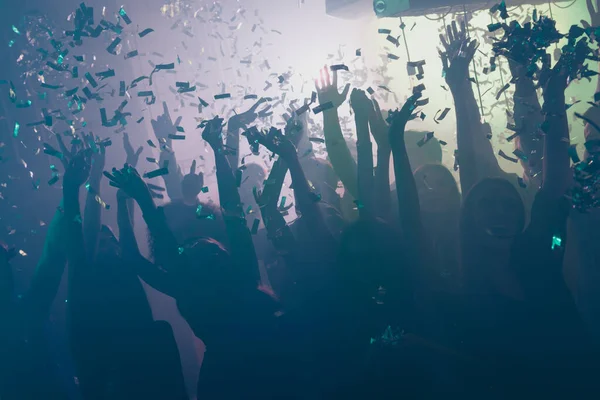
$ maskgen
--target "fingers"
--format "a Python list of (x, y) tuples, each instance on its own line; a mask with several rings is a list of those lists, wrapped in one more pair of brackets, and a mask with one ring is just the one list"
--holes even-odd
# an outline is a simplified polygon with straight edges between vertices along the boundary
[(140, 146), (135, 153), (136, 157), (139, 157), (142, 152), (143, 152), (143, 148), (144, 147)]
[(342, 99), (345, 100), (347, 97), (350, 87), (350, 83), (348, 83), (344, 88), (341, 94)]
[(257, 108), (266, 101), (264, 98), (261, 98), (246, 112), (250, 113), (254, 113)]
[(337, 89), (338, 79), (338, 72), (339, 71), (336, 70), (332, 71), (332, 73), (333, 77), (332, 78), (332, 83), (333, 87)]
[(190, 174), (195, 174), (196, 170), (196, 161), (195, 159), (192, 163), (191, 167), (190, 168)]
[(170, 119), (170, 116), (168, 106), (166, 101), (163, 101), (163, 115), (168, 116)]
[(446, 51), (448, 51), (449, 47), (449, 45), (447, 41), (445, 36), (442, 34), (439, 35), (440, 40)]
[(456, 21), (452, 21), (451, 26), (452, 30), (452, 34), (455, 40), (459, 39), (460, 38), (457, 26)]
[(56, 136), (60, 150), (65, 156), (70, 156), (70, 152), (68, 151), (60, 134), (56, 134)]
[(331, 78), (330, 74), (329, 69), (326, 65), (324, 68), (325, 81), (326, 85), (327, 86), (331, 86)]
[(112, 175), (115, 179), (115, 180), (119, 182), (123, 180), (124, 177), (123, 170), (118, 170), (118, 169), (113, 167), (112, 171)]
[(479, 44), (477, 40), (472, 40), (468, 45), (466, 50), (467, 58), (472, 59), (479, 46)]
[(181, 122), (182, 118), (182, 116), (179, 116), (176, 120), (174, 124), (175, 127), (179, 126)]
[(109, 179), (109, 184), (114, 187), (120, 188), (119, 181), (118, 183), (117, 178), (108, 172), (107, 171), (103, 171), (103, 175), (107, 178)]
[(581, 24), (586, 30), (591, 28), (590, 24), (586, 21), (585, 20), (581, 20), (580, 22)]
[(149, 188), (154, 191), (163, 192), (167, 190), (163, 187), (159, 186), (149, 183), (147, 183), (148, 188)]
[(460, 33), (460, 37), (462, 38), (466, 38), (467, 34), (466, 21), (464, 20), (462, 21), (461, 22)]
[(446, 31), (449, 45), (450, 44), (453, 43), (455, 39), (453, 35), (451, 24), (446, 27)]
[(320, 72), (320, 84), (321, 90), (324, 90), (326, 86), (325, 82), (324, 73), (324, 69), (321, 69)]

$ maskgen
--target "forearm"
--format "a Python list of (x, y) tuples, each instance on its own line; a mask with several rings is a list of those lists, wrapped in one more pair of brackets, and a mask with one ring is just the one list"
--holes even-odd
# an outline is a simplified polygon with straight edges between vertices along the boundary
[(385, 219), (389, 218), (391, 214), (391, 203), (390, 182), (390, 169), (389, 169), (391, 150), (388, 148), (378, 148), (377, 155), (377, 166), (375, 170), (375, 206), (377, 211), (377, 215)]
[(162, 168), (167, 162), (169, 173), (162, 176), (165, 186), (167, 194), (172, 201), (183, 198), (181, 185), (183, 177), (177, 163), (176, 157), (174, 151), (171, 149), (163, 148), (160, 153), (159, 164)]
[(468, 192), (472, 186), (485, 177), (494, 176), (499, 172), (498, 164), (491, 143), (485, 136), (478, 107), (476, 102), (475, 97), (470, 81), (466, 81), (459, 86), (451, 88), (456, 110), (457, 140), (460, 179), (463, 193)]
[(222, 209), (229, 215), (235, 215), (236, 217), (243, 218), (243, 211), (235, 177), (228, 159), (225, 155), (225, 150), (222, 148), (215, 148), (214, 151), (219, 198), (219, 201)]
[(311, 190), (297, 155), (286, 159), (291, 175), (296, 203), (296, 207), (304, 222), (310, 231), (313, 238), (321, 237), (326, 241), (331, 240), (330, 235), (318, 205)]
[(565, 100), (564, 92), (561, 94), (554, 94), (546, 98), (544, 105), (545, 119), (543, 125), (543, 129), (545, 133), (543, 165), (543, 178), (542, 189), (547, 193), (553, 196), (563, 196), (569, 187), (570, 183), (570, 158), (568, 153), (570, 144), (569, 137), (568, 122), (565, 107), (564, 108)]
[(145, 200), (138, 200), (139, 205), (153, 241), (154, 241), (154, 255), (156, 262), (164, 266), (167, 270), (178, 267), (180, 253), (178, 241), (168, 225), (163, 211), (154, 204), (153, 200), (150, 198)]
[(344, 139), (339, 121), (338, 111), (333, 109), (322, 112), (324, 117), (324, 129), (325, 143), (328, 156), (334, 170), (340, 179), (345, 189), (349, 191), (356, 199), (358, 195), (357, 170), (357, 166)]
[(90, 178), (86, 186), (87, 191), (83, 222), (83, 229), (84, 241), (86, 248), (88, 261), (94, 260), (96, 256), (98, 245), (99, 235), (101, 228), (101, 216), (102, 208), (96, 196), (100, 196), (101, 173), (93, 173)]
[(239, 138), (241, 127), (235, 126), (228, 126), (226, 138), (226, 157), (232, 170), (234, 171), (238, 169), (239, 165)]
[(271, 171), (265, 183), (261, 196), (265, 203), (273, 204), (276, 206), (280, 196), (281, 192), (288, 170), (288, 168), (283, 159), (279, 157), (274, 163), (272, 167)]
[(527, 160), (526, 164), (530, 167), (531, 171), (525, 171), (531, 175), (535, 175), (541, 170), (542, 164), (542, 156), (541, 141), (538, 132), (540, 126), (544, 119), (536, 90), (533, 81), (526, 77), (518, 79), (515, 89), (513, 115), (515, 126), (515, 132), (518, 136), (519, 140), (515, 140), (515, 148), (523, 153), (527, 156)]
[(67, 257), (69, 266), (68, 271), (68, 309), (70, 324), (71, 328), (81, 328), (81, 321), (86, 312), (85, 302), (88, 295), (87, 291), (86, 276), (86, 264), (87, 260), (83, 236), (79, 200), (79, 187), (64, 187), (64, 212), (67, 249)]
[(249, 285), (256, 285), (259, 280), (258, 263), (252, 238), (245, 219), (234, 175), (230, 165), (224, 154), (222, 147), (214, 149), (220, 205), (224, 212), (224, 217), (227, 234), (230, 242), (231, 254), (232, 259), (240, 279)]
[(368, 119), (355, 115), (355, 120), (357, 131), (357, 150), (358, 174), (357, 172), (359, 196), (357, 200), (361, 203), (359, 206), (359, 212), (362, 217), (370, 217), (374, 215), (374, 209), (373, 192), (374, 188), (373, 167), (373, 162), (372, 143), (370, 137), (368, 123)]
[(131, 216), (129, 210), (129, 208), (133, 205), (129, 198), (118, 197), (117, 204), (117, 222), (119, 230), (119, 243), (122, 254), (125, 258), (127, 254), (130, 257), (136, 256), (140, 254), (136, 238), (134, 233)]
[(279, 253), (284, 254), (290, 254), (296, 247), (296, 243), (295, 238), (290, 228), (287, 224), (282, 214), (278, 210), (276, 205), (265, 205), (260, 208), (263, 221), (267, 231), (268, 238)]
[(271, 241), (277, 250), (283, 253), (287, 253), (293, 250), (295, 246), (295, 240), (293, 235), (283, 216), (277, 207), (281, 191), (288, 169), (283, 159), (279, 157), (274, 163), (261, 195), (261, 202), (260, 209), (264, 224), (267, 230), (268, 236)]
[[(119, 231), (119, 243), (123, 259), (127, 262), (131, 263), (137, 273), (144, 281), (155, 289), (165, 294), (172, 295), (170, 288), (167, 281), (167, 272), (143, 257), (139, 250), (133, 227), (131, 216), (129, 209), (133, 206), (131, 198), (118, 198), (118, 202), (117, 215)], [(171, 244), (172, 248), (175, 245)]]
[(405, 240), (407, 243), (407, 247), (413, 254), (416, 260), (420, 253), (420, 251), (423, 247), (421, 242), (422, 238), (422, 233), (421, 212), (417, 189), (404, 142), (404, 140), (393, 148), (394, 167), (396, 187), (398, 199), (400, 223), (401, 231), (406, 233)]
[(43, 251), (41, 258), (37, 266), (29, 289), (21, 302), (25, 309), (24, 314), (27, 315), (32, 323), (42, 323), (47, 316), (57, 293), (67, 260), (64, 246), (65, 242), (62, 236), (65, 232), (62, 228), (64, 224), (63, 217), (63, 204), (61, 202), (49, 226)]

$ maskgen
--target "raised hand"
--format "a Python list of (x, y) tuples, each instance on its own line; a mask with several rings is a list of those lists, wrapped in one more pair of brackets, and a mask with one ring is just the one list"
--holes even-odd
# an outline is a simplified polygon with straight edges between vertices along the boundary
[(262, 132), (255, 128), (250, 129), (242, 134), (247, 137), (251, 145), (257, 143), (263, 146), (272, 152), (284, 158), (296, 156), (296, 148), (295, 146), (287, 135), (283, 136), (282, 131), (272, 127), (268, 132)]
[(389, 141), (393, 149), (395, 148), (404, 142), (404, 135), (406, 124), (410, 119), (411, 121), (415, 109), (417, 100), (421, 97), (421, 93), (417, 93), (408, 98), (406, 102), (400, 110), (391, 111), (387, 120), (390, 125), (389, 132)]
[(191, 165), (189, 173), (183, 177), (182, 184), (182, 191), (183, 195), (186, 200), (190, 201), (196, 198), (201, 191), (204, 185), (203, 175), (201, 172), (196, 175), (196, 160), (194, 160)]
[(346, 84), (346, 85), (340, 94), (337, 84), (338, 82), (338, 71), (332, 71), (332, 75), (331, 77), (329, 67), (325, 66), (320, 72), (320, 80), (315, 80), (315, 84), (318, 96), (319, 103), (323, 104), (331, 102), (334, 108), (338, 108), (346, 99), (350, 88), (350, 84)]
[(128, 134), (125, 132), (123, 135), (123, 143), (126, 154), (126, 163), (131, 166), (136, 167), (139, 160), (139, 157), (143, 151), (143, 147), (141, 145), (135, 152), (131, 144)]
[(151, 120), (151, 124), (156, 137), (161, 143), (165, 143), (170, 141), (169, 135), (173, 135), (177, 133), (176, 127), (180, 124), (182, 117), (178, 117), (175, 123), (172, 122), (168, 108), (167, 103), (163, 101), (163, 114), (158, 116), (155, 120)]
[(373, 98), (373, 107), (369, 116), (369, 122), (371, 133), (375, 140), (377, 144), (378, 148), (389, 148), (389, 139), (388, 135), (389, 131), (389, 127), (384, 118), (378, 102)]
[(100, 178), (104, 169), (106, 160), (106, 150), (104, 145), (96, 139), (98, 138), (91, 133), (89, 134), (84, 134), (83, 137), (84, 143), (84, 147), (91, 150), (91, 169), (90, 176), (97, 178)]
[(368, 119), (369, 115), (373, 113), (373, 104), (364, 91), (356, 88), (352, 90), (350, 97), (350, 105), (353, 111), (357, 118), (363, 118)]
[(67, 148), (60, 134), (55, 134), (58, 143), (59, 151), (47, 143), (43, 143), (45, 148), (44, 152), (50, 155), (59, 159), (66, 171), (69, 164), (69, 162), (75, 154), (83, 148), (83, 143), (78, 136), (75, 136), (71, 146), (71, 150), (67, 149)]
[(91, 165), (92, 149), (86, 148), (76, 153), (70, 160), (65, 172), (63, 179), (63, 187), (78, 188), (86, 182), (90, 175)]
[(207, 122), (202, 133), (202, 138), (215, 150), (219, 149), (223, 147), (223, 137), (222, 133), (223, 123), (223, 119), (217, 116), (211, 120), (205, 121)]
[(123, 168), (119, 170), (115, 168), (112, 169), (112, 174), (104, 171), (104, 175), (110, 180), (110, 185), (115, 187), (124, 192), (121, 195), (125, 194), (134, 199), (141, 205), (145, 201), (152, 201), (152, 195), (148, 186), (143, 180), (135, 168), (127, 164), (125, 164)]
[(256, 111), (260, 105), (266, 102), (267, 99), (261, 98), (248, 110), (243, 113), (236, 114), (229, 119), (228, 124), (229, 129), (244, 129), (248, 125), (255, 121), (258, 116)]
[(446, 81), (450, 86), (462, 83), (469, 79), (469, 66), (479, 45), (476, 40), (471, 40), (467, 35), (466, 26), (464, 20), (461, 24), (461, 29), (457, 30), (457, 25), (454, 20), (452, 24), (447, 26), (446, 35), (440, 34), (440, 39), (444, 47), (445, 51), (440, 53), (442, 60)]
[(591, 24), (584, 20), (580, 21), (583, 27), (587, 29), (591, 28), (595, 28), (600, 26), (600, 1), (596, 0), (596, 5), (594, 8), (593, 0), (586, 0), (586, 3), (590, 17)]

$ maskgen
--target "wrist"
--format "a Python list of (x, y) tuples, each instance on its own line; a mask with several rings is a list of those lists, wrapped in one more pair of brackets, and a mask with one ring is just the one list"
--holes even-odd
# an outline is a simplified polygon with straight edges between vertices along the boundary
[(537, 95), (534, 83), (530, 78), (524, 77), (520, 77), (517, 81), (515, 87), (515, 92), (514, 97), (526, 97), (534, 95)]
[(78, 196), (79, 194), (80, 189), (80, 185), (75, 184), (67, 182), (63, 182), (63, 200), (74, 196)]
[(544, 93), (544, 101), (542, 109), (545, 114), (566, 114), (565, 102), (566, 100), (564, 92), (565, 91), (557, 93)]
[(452, 94), (461, 94), (465, 91), (472, 89), (471, 82), (468, 77), (467, 78), (459, 80), (454, 81), (450, 83), (448, 83), (448, 86)]
[(326, 118), (335, 118), (337, 121), (338, 117), (338, 107), (334, 107), (327, 110), (323, 111), (323, 117)]
[[(156, 206), (150, 194), (148, 192), (148, 195), (138, 196), (140, 197), (135, 198), (135, 200), (144, 214), (149, 213), (150, 213), (156, 210)], [(126, 198), (124, 198), (125, 202)]]
[(223, 151), (224, 147), (222, 143), (210, 143), (209, 145), (215, 154), (221, 154)]

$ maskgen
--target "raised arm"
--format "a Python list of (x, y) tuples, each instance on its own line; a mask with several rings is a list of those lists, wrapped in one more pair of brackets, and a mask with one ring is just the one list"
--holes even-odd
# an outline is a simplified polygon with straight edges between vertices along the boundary
[(358, 168), (357, 172), (359, 196), (357, 199), (358, 203), (359, 215), (363, 218), (372, 218), (375, 214), (373, 163), (373, 155), (371, 139), (369, 128), (369, 115), (372, 114), (371, 110), (373, 106), (363, 90), (353, 89), (350, 98), (351, 106), (354, 112), (357, 135), (357, 162)]
[(544, 117), (542, 128), (545, 134), (544, 146), (542, 191), (552, 197), (559, 198), (565, 194), (571, 183), (571, 175), (569, 151), (570, 144), (568, 123), (565, 104), (565, 93), (568, 83), (568, 75), (567, 68), (560, 60), (551, 72), (543, 91), (544, 103), (543, 107)]
[(41, 258), (38, 263), (29, 289), (24, 296), (20, 303), (23, 314), (34, 324), (42, 324), (46, 319), (57, 293), (67, 260), (66, 247), (68, 244), (64, 237), (65, 232), (64, 225), (64, 206), (61, 201), (61, 206), (58, 207), (49, 226)]
[(278, 251), (284, 255), (291, 253), (297, 245), (293, 234), (290, 228), (287, 224), (282, 214), (278, 209), (278, 203), (283, 182), (288, 171), (288, 167), (282, 159), (278, 158), (274, 163), (268, 178), (265, 182), (263, 191), (255, 193), (255, 200), (259, 206), (263, 222), (267, 230), (268, 237)]
[(230, 244), (232, 260), (238, 271), (240, 279), (249, 285), (253, 285), (252, 288), (256, 288), (260, 279), (257, 258), (252, 238), (246, 222), (234, 174), (225, 155), (222, 134), (222, 119), (217, 117), (208, 122), (203, 132), (202, 137), (213, 149), (215, 160), (220, 204), (223, 211), (226, 228)]
[(159, 163), (162, 168), (167, 162), (169, 173), (163, 176), (168, 196), (171, 200), (182, 199), (182, 194), (181, 187), (183, 176), (177, 162), (172, 146), (172, 139), (173, 135), (177, 135), (177, 127), (181, 121), (182, 117), (178, 117), (175, 123), (172, 122), (167, 103), (163, 101), (163, 114), (158, 116), (156, 120), (152, 120), (151, 122), (155, 136), (158, 141), (158, 146), (160, 149)]
[(236, 114), (229, 119), (227, 123), (227, 130), (225, 147), (226, 157), (228, 159), (231, 169), (235, 172), (239, 167), (239, 153), (240, 133), (250, 124), (255, 121), (258, 115), (256, 111), (260, 105), (267, 101), (263, 98), (261, 98), (248, 110), (243, 113)]
[[(126, 154), (126, 164), (136, 168), (139, 161), (140, 156), (143, 151), (143, 146), (138, 147), (138, 149), (134, 151), (133, 147), (130, 141), (128, 134), (124, 131), (123, 138), (123, 144)], [(128, 198), (127, 203), (129, 215), (130, 220), (132, 225), (134, 220), (134, 202), (132, 198)]]
[[(135, 169), (127, 164), (120, 170), (113, 168), (112, 173), (104, 172), (104, 175), (111, 181), (111, 185), (120, 189), (137, 202), (142, 212), (145, 221), (152, 237), (155, 242), (155, 249), (154, 254), (157, 262), (167, 271), (178, 268), (182, 262), (182, 257), (186, 254), (181, 254), (177, 240), (168, 225), (162, 209), (156, 206), (153, 199), (151, 191)], [(127, 230), (128, 213), (123, 206), (119, 215), (121, 224)], [(122, 198), (121, 205), (124, 205)]]
[(117, 220), (119, 231), (119, 243), (121, 255), (125, 261), (131, 264), (142, 279), (156, 290), (169, 295), (173, 294), (168, 280), (169, 278), (166, 271), (143, 257), (139, 251), (133, 228), (132, 216), (129, 210), (130, 204), (132, 199), (120, 188), (117, 193)]
[[(278, 203), (284, 181), (288, 171), (288, 166), (280, 156), (275, 161), (261, 193), (255, 193), (255, 199), (260, 208), (261, 213), (269, 238), (277, 250), (285, 255), (291, 253), (296, 248), (296, 244), (294, 236), (290, 228), (287, 224), (282, 214), (278, 209)], [(298, 143), (302, 139), (306, 121), (302, 122), (299, 118), (292, 114), (286, 125), (286, 135), (294, 140), (294, 143)], [(251, 146), (258, 146), (258, 141), (257, 135), (260, 134), (256, 128), (252, 128), (244, 133), (248, 139)]]
[(350, 86), (348, 83), (341, 92), (338, 92), (337, 81), (337, 71), (332, 71), (332, 78), (328, 68), (325, 66), (321, 72), (320, 81), (316, 81), (316, 86), (320, 105), (325, 106), (330, 104), (331, 108), (327, 109), (323, 112), (324, 129), (325, 143), (329, 159), (334, 170), (339, 177), (346, 190), (354, 197), (358, 198), (357, 165), (350, 152), (343, 136), (339, 120), (338, 109), (341, 104), (346, 100)]
[(93, 294), (90, 294), (89, 267), (83, 235), (79, 199), (80, 188), (89, 176), (91, 154), (87, 151), (78, 153), (70, 162), (64, 176), (63, 185), (65, 230), (65, 236), (64, 240), (67, 245), (67, 256), (69, 265), (68, 272), (67, 320), (71, 349), (76, 364), (83, 396), (88, 396), (102, 390), (104, 383), (104, 377), (97, 373), (98, 364), (93, 361), (97, 355), (95, 348), (98, 342), (97, 328), (94, 317), (90, 313), (90, 305), (93, 301)]
[(369, 120), (369, 126), (372, 134), (377, 144), (377, 165), (375, 171), (375, 185), (374, 189), (375, 197), (375, 209), (378, 216), (388, 220), (391, 215), (390, 167), (391, 148), (389, 141), (389, 128), (383, 117), (380, 107), (377, 101), (373, 100), (373, 108), (370, 109)]
[(80, 294), (78, 291), (82, 287), (78, 284), (85, 275), (85, 271), (88, 260), (83, 235), (79, 196), (80, 187), (89, 177), (91, 166), (91, 153), (89, 149), (80, 152), (71, 160), (64, 176), (63, 185), (65, 229), (66, 236), (65, 241), (67, 245), (67, 256), (69, 264), (68, 276), (69, 286), (69, 308), (72, 310), (79, 306), (77, 299)]
[(501, 172), (500, 168), (490, 141), (486, 136), (480, 113), (469, 76), (469, 67), (478, 46), (477, 41), (467, 37), (467, 32), (464, 21), (459, 32), (455, 21), (447, 28), (447, 35), (439, 35), (446, 52), (441, 54), (446, 81), (454, 99), (456, 113), (457, 139), (460, 179), (463, 194), (468, 192), (472, 186), (482, 179), (487, 177), (498, 176)]
[(96, 258), (99, 236), (101, 228), (101, 218), (102, 210), (100, 194), (100, 188), (102, 176), (106, 158), (105, 150), (104, 146), (96, 142), (94, 136), (91, 134), (84, 137), (87, 146), (91, 148), (92, 152), (91, 163), (92, 161), (90, 176), (86, 185), (87, 193), (84, 212), (83, 225), (84, 242), (86, 246), (88, 261), (89, 263), (93, 262)]
[(320, 241), (330, 244), (333, 240), (325, 223), (317, 202), (316, 195), (311, 191), (310, 187), (300, 163), (296, 149), (294, 145), (290, 139), (282, 134), (278, 129), (271, 128), (268, 133), (256, 133), (255, 140), (272, 152), (279, 155), (287, 165), (291, 174), (296, 204), (296, 209), (301, 218), (308, 228), (313, 238), (319, 238)]
[(412, 261), (416, 262), (412, 265), (420, 265), (420, 255), (424, 249), (423, 240), (423, 231), (421, 219), (421, 212), (417, 189), (406, 149), (404, 137), (405, 127), (410, 118), (420, 94), (416, 94), (409, 98), (400, 111), (391, 112), (388, 120), (390, 123), (389, 138), (392, 150), (394, 161), (394, 169), (399, 208), (400, 224), (401, 231), (405, 233), (406, 249), (411, 252)]
[(513, 116), (515, 124), (515, 132), (518, 136), (515, 140), (515, 149), (521, 151), (528, 159), (522, 162), (527, 180), (536, 188), (540, 188), (542, 165), (543, 141), (539, 133), (539, 129), (543, 121), (543, 116), (536, 89), (532, 78), (527, 76), (527, 72), (525, 67), (515, 61), (509, 60), (509, 64), (515, 84)]

